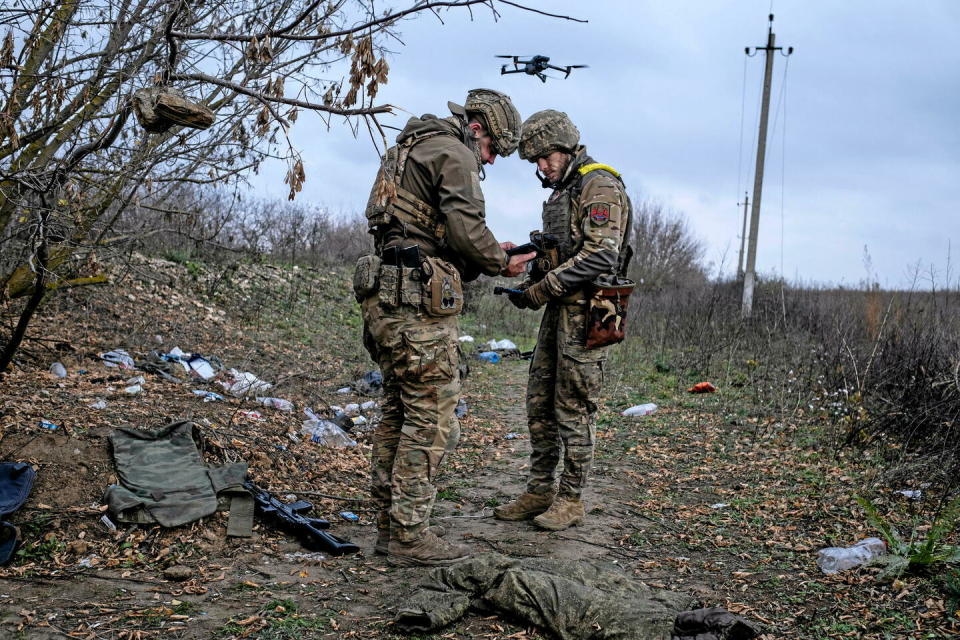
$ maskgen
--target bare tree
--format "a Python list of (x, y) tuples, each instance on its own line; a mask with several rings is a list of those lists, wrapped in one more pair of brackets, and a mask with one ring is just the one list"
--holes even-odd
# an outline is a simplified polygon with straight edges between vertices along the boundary
[(645, 289), (659, 289), (667, 286), (706, 280), (706, 274), (702, 261), (705, 249), (703, 244), (689, 228), (685, 218), (680, 214), (666, 210), (661, 203), (649, 199), (640, 201), (634, 206), (631, 239), (635, 252), (631, 268), (631, 276)]
[[(375, 103), (379, 87), (388, 80), (387, 46), (395, 41), (399, 20), (444, 10), (484, 8), (498, 17), (499, 4), (533, 10), (508, 0), (402, 0), (382, 2), (371, 0), (12, 0), (0, 13), (0, 301), (30, 297), (15, 331), (0, 353), (0, 372), (7, 367), (37, 306), (48, 291), (104, 280), (97, 273), (84, 273), (87, 256), (119, 241), (110, 232), (123, 212), (135, 206), (163, 210), (167, 199), (182, 183), (233, 185), (268, 157), (283, 157), (290, 165), (286, 178), (292, 200), (306, 178), (303, 164), (288, 135), (301, 110), (311, 110), (327, 120), (342, 116), (357, 134), (364, 130), (378, 146), (386, 143), (376, 115), (390, 112), (390, 105)], [(206, 131), (177, 126), (152, 134), (134, 125), (131, 114), (135, 92), (148, 88), (178, 91), (189, 102), (206, 107), (216, 118)]]

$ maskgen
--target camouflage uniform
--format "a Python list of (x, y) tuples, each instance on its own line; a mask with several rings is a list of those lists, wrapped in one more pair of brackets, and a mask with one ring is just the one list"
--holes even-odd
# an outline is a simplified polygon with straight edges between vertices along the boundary
[[(384, 376), (383, 416), (374, 434), (371, 472), (372, 496), (378, 508), (378, 528), (382, 536), (389, 530), (391, 540), (414, 542), (424, 535), (436, 493), (433, 480), (445, 453), (455, 448), (460, 428), (454, 413), (460, 394), (457, 314), (437, 318), (427, 313), (421, 296), (425, 295), (423, 270), (415, 266), (390, 266), (385, 261), (379, 268), (379, 289), (361, 299), (365, 346)], [(480, 274), (498, 275), (509, 261), (485, 223), (484, 197), (480, 188), (480, 156), (467, 122), (478, 90), (493, 100), (502, 96), (513, 110), (513, 130), (499, 130), (488, 116), (486, 129), (493, 137), (500, 155), (509, 155), (516, 147), (520, 118), (506, 96), (477, 89), (469, 95), (465, 108), (449, 102), (453, 116), (442, 119), (432, 115), (411, 118), (386, 156), (366, 210), (378, 255), (384, 256), (397, 249), (418, 248), (421, 256), (436, 258), (453, 267), (454, 279), (473, 280)]]
[(579, 143), (579, 133), (565, 114), (549, 110), (536, 113), (524, 123), (520, 147), (520, 157), (533, 161), (556, 149), (570, 154), (569, 164), (556, 184), (543, 184), (554, 188), (543, 208), (543, 231), (559, 238), (559, 264), (543, 275), (541, 280), (523, 283), (529, 295), (538, 290), (539, 299), (547, 300), (529, 373), (526, 404), (532, 449), (527, 490), (540, 508), (525, 515), (534, 514), (550, 506), (555, 488), (556, 468), (563, 449), (563, 469), (560, 479), (558, 496), (578, 503), (591, 467), (595, 437), (595, 417), (608, 347), (589, 349), (585, 347), (586, 296), (583, 290), (600, 277), (617, 271), (625, 256), (625, 232), (630, 226), (631, 206), (623, 183), (614, 169), (595, 163)]

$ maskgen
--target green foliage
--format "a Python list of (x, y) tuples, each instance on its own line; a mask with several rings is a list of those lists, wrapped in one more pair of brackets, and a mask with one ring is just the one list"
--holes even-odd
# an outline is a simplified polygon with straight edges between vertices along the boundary
[(179, 264), (186, 264), (192, 256), (192, 252), (188, 249), (174, 248), (170, 248), (163, 252), (162, 257), (167, 260)]
[(946, 544), (945, 540), (957, 527), (960, 522), (960, 496), (956, 497), (941, 510), (931, 525), (925, 537), (920, 537), (917, 527), (913, 530), (909, 539), (904, 539), (893, 525), (883, 516), (872, 502), (860, 496), (854, 497), (865, 511), (868, 522), (878, 529), (887, 545), (890, 555), (884, 561), (886, 566), (880, 575), (880, 579), (893, 579), (907, 572), (926, 570), (941, 564), (960, 563), (960, 546)]
[(25, 544), (16, 552), (16, 556), (21, 560), (27, 562), (41, 562), (49, 560), (52, 556), (63, 551), (66, 545), (60, 541), (55, 536), (51, 536), (42, 540), (32, 541)]
[(960, 570), (954, 570), (949, 572), (942, 578), (941, 583), (942, 588), (947, 601), (947, 610), (954, 613), (955, 617), (960, 617)]

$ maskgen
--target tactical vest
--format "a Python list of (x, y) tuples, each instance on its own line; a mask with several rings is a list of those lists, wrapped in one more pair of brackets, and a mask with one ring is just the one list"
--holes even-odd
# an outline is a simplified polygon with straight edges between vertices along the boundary
[[(543, 218), (544, 232), (553, 234), (559, 241), (559, 263), (564, 263), (578, 253), (583, 245), (583, 235), (579, 224), (575, 226), (571, 224), (573, 213), (573, 202), (577, 200), (588, 182), (601, 174), (596, 172), (601, 171), (617, 179), (623, 187), (623, 182), (618, 172), (607, 165), (596, 163), (587, 163), (577, 169), (578, 174), (567, 188), (554, 191), (544, 205)], [(632, 251), (628, 244), (630, 230), (632, 223), (632, 206), (626, 193), (624, 236), (621, 243), (617, 264), (618, 271)]]
[(414, 135), (393, 147), (387, 151), (380, 168), (365, 211), (368, 224), (368, 231), (375, 236), (380, 251), (379, 237), (384, 229), (395, 221), (403, 225), (411, 224), (435, 238), (441, 244), (447, 231), (439, 210), (407, 190), (400, 186), (409, 155), (415, 145), (437, 135), (453, 135), (452, 133), (434, 131), (419, 135)]

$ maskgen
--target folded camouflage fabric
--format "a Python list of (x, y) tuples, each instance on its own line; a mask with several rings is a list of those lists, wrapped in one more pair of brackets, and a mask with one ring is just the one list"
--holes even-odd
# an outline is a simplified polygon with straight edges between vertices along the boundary
[(226, 501), (217, 498), (229, 499), (231, 516), (227, 535), (251, 535), (253, 507), (252, 497), (242, 486), (247, 470), (246, 463), (235, 463), (217, 467), (206, 467), (194, 442), (192, 422), (174, 422), (156, 431), (144, 431), (128, 428), (117, 429), (109, 436), (120, 484), (107, 487), (103, 498), (113, 516), (120, 522), (143, 523), (157, 523), (166, 527), (179, 526), (212, 514)]
[[(16, 511), (25, 503), (32, 488), (36, 473), (30, 464), (22, 463), (0, 463), (0, 519)], [(19, 541), (19, 531), (14, 525), (0, 520), (0, 564), (4, 564), (9, 561)]]
[(401, 608), (396, 617), (397, 628), (407, 632), (431, 632), (459, 618), (470, 608), (483, 612), (496, 612), (538, 626), (561, 640), (670, 640), (676, 616), (693, 605), (695, 599), (683, 594), (650, 588), (629, 578), (619, 568), (600, 562), (559, 560), (538, 558), (514, 559), (498, 554), (484, 554), (450, 566), (433, 570), (428, 580)]

